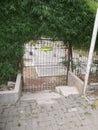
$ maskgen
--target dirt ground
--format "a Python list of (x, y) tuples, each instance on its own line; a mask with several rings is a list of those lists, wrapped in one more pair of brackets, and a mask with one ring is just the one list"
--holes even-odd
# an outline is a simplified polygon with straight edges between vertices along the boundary
[[(55, 89), (56, 86), (59, 86), (66, 85), (66, 76), (50, 76), (38, 77), (37, 72), (36, 74), (36, 69), (33, 67), (24, 67), (23, 72), (23, 77), (24, 83), (23, 87), (24, 85), (23, 90), (26, 91), (31, 91), (33, 92), (43, 90), (49, 89), (51, 90)], [(89, 83), (95, 83), (97, 82), (98, 84), (98, 75), (90, 75), (89, 79)], [(84, 81), (84, 75), (79, 75), (81, 76), (77, 76), (83, 81)]]
[[(98, 83), (98, 74), (90, 74), (89, 79), (89, 83)], [(78, 77), (83, 81), (84, 81), (85, 75), (79, 75)]]
[(24, 67), (23, 72), (24, 86), (23, 90), (26, 91), (37, 91), (47, 89), (53, 89), (51, 90), (55, 89), (56, 86), (65, 85), (66, 85), (66, 76), (50, 76), (44, 77), (46, 76), (42, 77), (38, 77), (38, 76), (34, 67)]

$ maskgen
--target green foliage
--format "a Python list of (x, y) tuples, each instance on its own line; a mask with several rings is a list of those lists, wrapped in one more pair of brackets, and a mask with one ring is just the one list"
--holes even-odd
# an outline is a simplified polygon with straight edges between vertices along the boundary
[(0, 54), (0, 82), (4, 82), (16, 76), (16, 75), (19, 70), (19, 62), (21, 58), (23, 55), (23, 44), (28, 41), (32, 39), (37, 39), (41, 37), (41, 36), (50, 37), (54, 39), (59, 39), (64, 41), (64, 43), (70, 42), (71, 43), (76, 47), (80, 47), (80, 43), (83, 47), (88, 47), (90, 43), (93, 26), (96, 9), (98, 5), (95, 1), (87, 0), (60, 0), (62, 1), (56, 0), (8, 0), (0, 1)]
[(6, 43), (2, 42), (1, 44), (0, 42), (0, 83), (5, 83), (9, 80), (13, 80), (15, 81), (17, 73), (18, 73), (19, 69), (19, 65), (21, 58), (23, 54), (23, 46), (22, 48), (21, 44), (15, 43), (11, 44), (13, 43), (9, 44), (11, 43)]
[(66, 57), (62, 57), (62, 61), (59, 63), (61, 63), (65, 66), (67, 66), (68, 62), (67, 58)]

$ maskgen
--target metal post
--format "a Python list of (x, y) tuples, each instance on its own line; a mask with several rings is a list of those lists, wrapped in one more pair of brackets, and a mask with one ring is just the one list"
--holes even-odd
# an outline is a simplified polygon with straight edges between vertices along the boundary
[(71, 60), (70, 58), (71, 62), (71, 70), (73, 73), (73, 57), (72, 48), (72, 44), (70, 44), (70, 56)]
[(83, 94), (85, 95), (88, 82), (90, 71), (91, 66), (92, 62), (93, 55), (96, 41), (97, 34), (98, 28), (98, 8), (97, 11), (94, 25), (92, 36), (90, 48), (88, 59), (87, 67), (86, 72), (84, 83), (84, 87)]
[(68, 55), (67, 68), (67, 74), (66, 81), (66, 85), (68, 85), (68, 74), (70, 67), (70, 49), (71, 51), (70, 47), (71, 47), (70, 43), (68, 43)]

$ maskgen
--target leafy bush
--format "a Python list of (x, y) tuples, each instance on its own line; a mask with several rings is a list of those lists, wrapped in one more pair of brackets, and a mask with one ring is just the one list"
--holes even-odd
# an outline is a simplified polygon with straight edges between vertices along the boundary
[(61, 2), (58, 0), (49, 0), (45, 1), (41, 0), (21, 0), (15, 1), (9, 0), (1, 0), (0, 3), (0, 56), (0, 83), (5, 83), (8, 81), (6, 80), (14, 79), (19, 70), (19, 63), (22, 57), (23, 53), (23, 43), (24, 43), (32, 39), (37, 39), (42, 36), (49, 37), (57, 39), (62, 39), (65, 43), (68, 41), (77, 47), (80, 47), (80, 44), (82, 44), (88, 48), (91, 38), (94, 20), (96, 9), (98, 6), (94, 1), (92, 5), (92, 0), (62, 0)]
[(23, 53), (23, 48), (21, 44), (15, 43), (11, 44), (2, 42), (1, 44), (0, 42), (0, 84), (4, 83), (3, 84), (7, 83), (8, 80), (15, 80), (16, 78), (16, 76), (20, 69), (20, 64), (19, 64), (21, 60)]

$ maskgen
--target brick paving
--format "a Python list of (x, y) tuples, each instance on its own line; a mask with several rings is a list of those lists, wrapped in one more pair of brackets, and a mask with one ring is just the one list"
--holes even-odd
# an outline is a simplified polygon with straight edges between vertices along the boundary
[[(12, 105), (0, 106), (0, 130), (98, 130), (98, 109), (97, 105), (93, 104), (94, 105), (89, 104), (86, 99), (78, 95), (70, 96), (66, 98), (54, 92), (50, 92), (46, 91), (32, 94), (34, 93), (23, 93), (23, 95), (19, 101), (16, 104)], [(92, 104), (95, 100), (95, 98), (93, 97), (89, 99), (92, 101)]]

